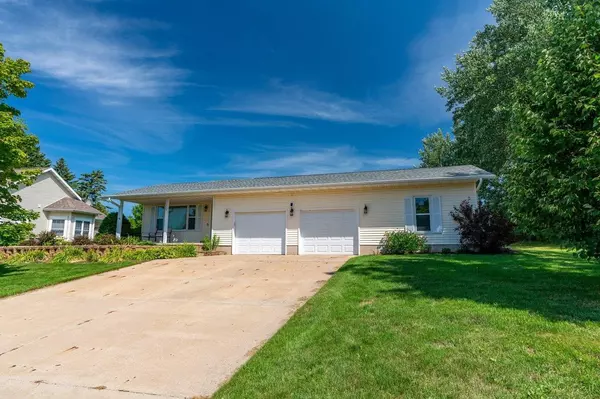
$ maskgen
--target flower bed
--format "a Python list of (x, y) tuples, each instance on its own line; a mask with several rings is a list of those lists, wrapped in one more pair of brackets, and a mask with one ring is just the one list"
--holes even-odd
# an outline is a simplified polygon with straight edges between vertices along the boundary
[(92, 245), (76, 246), (72, 245), (64, 246), (22, 246), (0, 247), (0, 260), (9, 263), (20, 263), (43, 262), (48, 263), (93, 262), (113, 263), (127, 261), (147, 261), (157, 259), (168, 259), (197, 256), (200, 251), (200, 246), (196, 244), (177, 244), (175, 245), (158, 245), (154, 246), (136, 245)]

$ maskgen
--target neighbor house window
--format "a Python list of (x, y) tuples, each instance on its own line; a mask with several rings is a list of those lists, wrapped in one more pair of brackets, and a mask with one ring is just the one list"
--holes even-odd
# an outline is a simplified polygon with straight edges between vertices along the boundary
[(415, 207), (416, 221), (417, 231), (422, 231), (424, 232), (431, 231), (431, 224), (430, 203), (430, 199), (427, 197), (416, 197), (415, 200)]
[(51, 231), (55, 233), (57, 236), (64, 237), (65, 227), (65, 220), (63, 219), (52, 219), (51, 224)]
[(91, 223), (90, 221), (86, 221), (76, 220), (75, 225), (75, 230), (74, 235), (75, 237), (80, 236), (84, 236), (89, 238)]
[[(169, 215), (168, 228), (172, 230), (194, 230), (196, 226), (196, 217), (197, 211), (195, 205), (191, 205), (189, 206), (173, 206), (169, 208)], [(157, 230), (163, 230), (164, 226), (164, 207), (160, 206), (157, 211)]]

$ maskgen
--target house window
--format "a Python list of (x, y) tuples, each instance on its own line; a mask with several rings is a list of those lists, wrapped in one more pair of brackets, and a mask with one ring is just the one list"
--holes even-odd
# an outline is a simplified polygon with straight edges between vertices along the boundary
[[(168, 228), (171, 230), (194, 230), (196, 226), (196, 219), (197, 211), (195, 205), (191, 205), (189, 206), (174, 206), (169, 208), (169, 215)], [(157, 216), (157, 230), (163, 230), (164, 226), (164, 207), (158, 207)]]
[(194, 230), (196, 225), (196, 206), (191, 206), (189, 207), (188, 218), (188, 224), (187, 229), (190, 230)]
[(76, 220), (75, 225), (75, 230), (74, 235), (75, 237), (80, 236), (84, 236), (89, 238), (91, 223), (92, 222), (88, 221)]
[(65, 229), (65, 220), (63, 219), (52, 219), (51, 224), (51, 232), (54, 232), (57, 236), (64, 237)]
[(430, 199), (427, 197), (416, 197), (415, 200), (415, 207), (416, 221), (417, 231), (421, 231), (426, 232), (431, 231), (431, 224), (430, 203)]

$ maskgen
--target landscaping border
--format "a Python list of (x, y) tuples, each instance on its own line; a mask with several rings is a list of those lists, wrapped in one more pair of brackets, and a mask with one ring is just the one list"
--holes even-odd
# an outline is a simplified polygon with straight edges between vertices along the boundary
[(93, 250), (102, 253), (110, 249), (116, 248), (127, 249), (149, 249), (189, 244), (194, 245), (197, 250), (197, 254), (203, 253), (202, 244), (194, 243), (183, 243), (179, 244), (171, 244), (149, 245), (120, 245), (116, 244), (112, 245), (80, 245), (82, 246), (70, 245), (44, 246), (8, 246), (0, 247), (0, 255), (12, 255), (19, 254), (31, 251), (44, 251), (50, 254), (54, 254), (66, 248), (78, 248), (83, 250), (86, 252)]

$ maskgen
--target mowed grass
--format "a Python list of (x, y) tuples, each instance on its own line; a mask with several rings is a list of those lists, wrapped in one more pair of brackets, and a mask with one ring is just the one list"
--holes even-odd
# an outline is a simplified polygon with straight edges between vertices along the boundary
[(215, 398), (600, 398), (600, 264), (576, 259), (570, 254), (554, 248), (522, 247), (520, 254), (493, 256), (462, 255), (368, 256), (352, 259), (252, 358), (216, 393)]
[(123, 262), (114, 264), (98, 263), (36, 263), (13, 265), (0, 263), (0, 298), (21, 293), (32, 290), (92, 275), (133, 265), (138, 262)]

